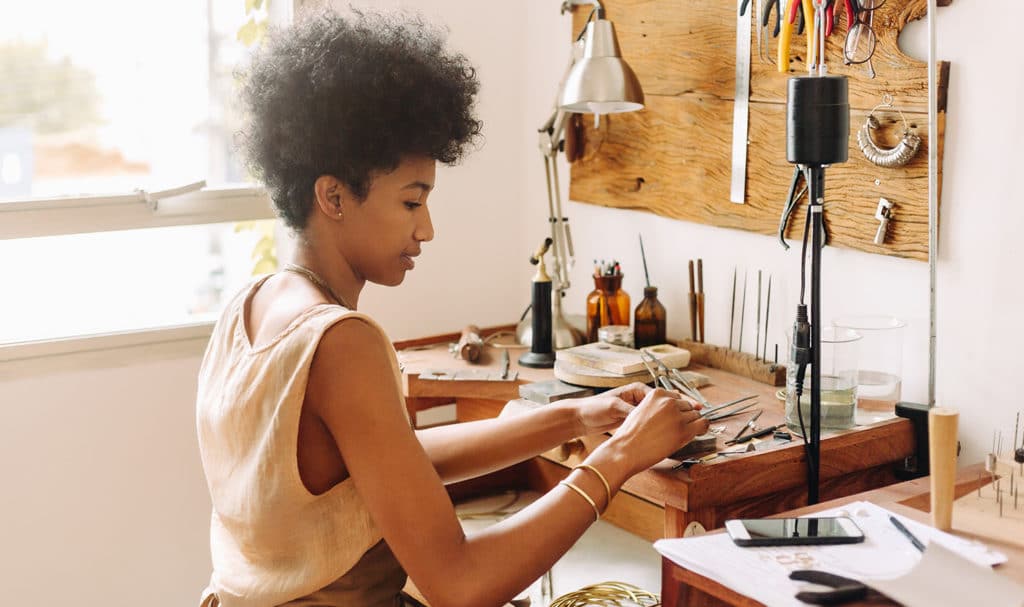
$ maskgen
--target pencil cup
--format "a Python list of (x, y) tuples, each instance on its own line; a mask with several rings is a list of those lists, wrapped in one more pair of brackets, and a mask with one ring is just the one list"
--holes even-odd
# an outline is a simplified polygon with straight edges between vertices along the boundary
[(956, 464), (958, 412), (950, 408), (936, 407), (930, 410), (928, 415), (930, 471), (930, 503), (933, 527), (942, 530), (950, 530), (952, 526), (952, 518)]

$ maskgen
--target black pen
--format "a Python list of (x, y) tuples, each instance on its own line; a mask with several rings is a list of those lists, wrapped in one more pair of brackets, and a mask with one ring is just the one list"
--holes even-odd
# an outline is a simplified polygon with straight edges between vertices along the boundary
[(780, 424), (776, 425), (770, 426), (751, 434), (743, 436), (739, 438), (726, 441), (727, 445), (743, 443), (750, 441), (750, 440), (771, 434), (776, 430), (785, 426), (785, 424)]
[(915, 548), (922, 552), (925, 550), (925, 545), (908, 529), (895, 517), (890, 515), (889, 519), (894, 526), (912, 543)]

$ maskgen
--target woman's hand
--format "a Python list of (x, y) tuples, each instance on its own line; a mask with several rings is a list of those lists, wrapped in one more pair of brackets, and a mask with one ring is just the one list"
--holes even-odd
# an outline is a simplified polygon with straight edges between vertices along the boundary
[(609, 431), (618, 427), (625, 419), (637, 404), (639, 404), (652, 389), (648, 386), (641, 383), (632, 383), (597, 395), (576, 399), (572, 406), (574, 406), (578, 422), (578, 435), (582, 436)]
[(599, 450), (608, 449), (625, 456), (631, 474), (649, 467), (681, 447), (698, 435), (708, 431), (708, 420), (700, 417), (699, 406), (690, 399), (675, 392), (655, 389), (648, 392), (627, 417), (609, 441), (602, 444)]

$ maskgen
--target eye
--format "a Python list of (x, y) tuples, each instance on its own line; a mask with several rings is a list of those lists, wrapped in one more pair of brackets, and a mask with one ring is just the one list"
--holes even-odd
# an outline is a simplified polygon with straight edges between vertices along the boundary
[(412, 210), (414, 210), (419, 207), (423, 205), (422, 204), (416, 201), (405, 201), (404, 203), (407, 209)]

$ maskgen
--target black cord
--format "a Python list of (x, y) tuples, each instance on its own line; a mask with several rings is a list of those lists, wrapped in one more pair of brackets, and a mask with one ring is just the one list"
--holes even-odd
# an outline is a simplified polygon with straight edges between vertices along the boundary
[(597, 12), (599, 19), (603, 18), (603, 11), (599, 12), (596, 6), (595, 7), (588, 16), (585, 22), (583, 27), (578, 35), (575, 40), (575, 43), (582, 39), (586, 31), (586, 27)]
[[(810, 359), (810, 326), (807, 319), (807, 312), (805, 301), (806, 267), (808, 243), (812, 225), (811, 217), (812, 212), (809, 204), (807, 211), (801, 249), (800, 294), (797, 316), (793, 332), (793, 350), (790, 357), (797, 366), (794, 389), (796, 395), (795, 404), (800, 425), (807, 463), (807, 475), (809, 486), (812, 481), (813, 456), (807, 437), (807, 433), (803, 418), (800, 400), (802, 396), (806, 367)], [(810, 184), (809, 175), (805, 174), (805, 181)], [(810, 204), (810, 193), (808, 189), (808, 200)]]
[[(805, 226), (802, 241), (801, 259), (800, 282), (800, 295), (799, 302), (802, 306), (805, 302), (806, 265), (809, 234), (811, 230), (811, 216), (809, 192), (809, 185), (808, 186), (808, 207), (805, 222)], [(809, 184), (807, 175), (805, 173), (805, 183)]]

